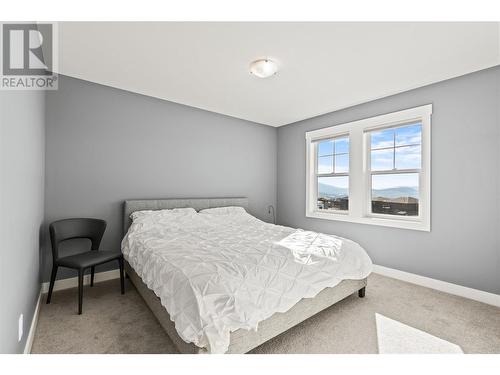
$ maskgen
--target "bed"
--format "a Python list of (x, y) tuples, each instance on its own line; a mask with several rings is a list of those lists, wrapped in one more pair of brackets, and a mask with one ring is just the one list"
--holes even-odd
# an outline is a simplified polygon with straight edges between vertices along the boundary
[(354, 293), (364, 296), (368, 275), (371, 271), (371, 261), (358, 244), (346, 239), (265, 223), (248, 214), (248, 200), (244, 198), (228, 198), (206, 199), (128, 200), (124, 202), (123, 228), (125, 236), (122, 242), (126, 274), (180, 352), (185, 353), (245, 353)]

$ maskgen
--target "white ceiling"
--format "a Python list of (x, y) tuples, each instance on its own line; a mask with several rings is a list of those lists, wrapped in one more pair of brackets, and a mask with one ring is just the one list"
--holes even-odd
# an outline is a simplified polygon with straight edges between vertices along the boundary
[[(168, 23), (59, 23), (60, 62), (59, 73), (134, 92), (273, 126), (280, 126), (357, 104), (500, 64), (500, 36), (498, 23)], [(281, 65), (278, 74), (268, 79), (260, 79), (249, 74), (248, 66), (251, 61), (266, 57), (274, 59)]]

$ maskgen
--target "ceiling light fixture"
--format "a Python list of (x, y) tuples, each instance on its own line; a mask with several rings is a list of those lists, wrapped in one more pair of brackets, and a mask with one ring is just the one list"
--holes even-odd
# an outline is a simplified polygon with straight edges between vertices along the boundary
[(265, 78), (269, 77), (273, 75), (278, 71), (278, 67), (276, 62), (272, 60), (268, 59), (258, 59), (260, 60), (253, 61), (250, 65), (250, 72), (254, 75), (260, 78)]

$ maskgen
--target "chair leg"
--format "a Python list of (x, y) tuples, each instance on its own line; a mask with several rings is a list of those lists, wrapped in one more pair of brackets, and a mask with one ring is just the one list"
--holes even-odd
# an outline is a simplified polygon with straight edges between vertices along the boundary
[(123, 257), (121, 257), (117, 260), (119, 261), (120, 275), (121, 292), (122, 296), (125, 292), (124, 285), (124, 264)]
[(57, 273), (58, 267), (58, 265), (57, 264), (53, 264), (52, 269), (50, 282), (48, 294), (46, 303), (48, 304), (50, 303), (54, 285)]
[(92, 266), (91, 269), (91, 275), (90, 286), (93, 287), (94, 283), (94, 276), (95, 270), (95, 266)]
[(82, 313), (83, 292), (83, 281), (84, 271), (83, 269), (79, 269), (78, 272), (78, 299), (79, 297), (78, 304), (78, 314), (81, 315)]
[(359, 299), (360, 298), (364, 298), (365, 296), (366, 291), (366, 287), (361, 288), (358, 292)]

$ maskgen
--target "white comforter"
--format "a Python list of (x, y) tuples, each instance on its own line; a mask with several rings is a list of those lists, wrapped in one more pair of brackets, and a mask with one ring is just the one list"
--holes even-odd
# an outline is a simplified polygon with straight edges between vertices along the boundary
[(122, 253), (147, 286), (155, 292), (170, 315), (181, 338), (213, 353), (224, 353), (228, 349), (230, 333), (238, 329), (257, 330), (259, 322), (268, 318), (276, 312), (286, 312), (303, 298), (312, 298), (325, 288), (334, 286), (345, 279), (361, 279), (368, 276), (372, 268), (371, 260), (366, 253), (357, 243), (340, 237), (265, 223), (248, 214), (241, 208), (208, 209), (199, 213), (192, 209), (178, 209), (133, 213), (133, 222), (122, 243)]

